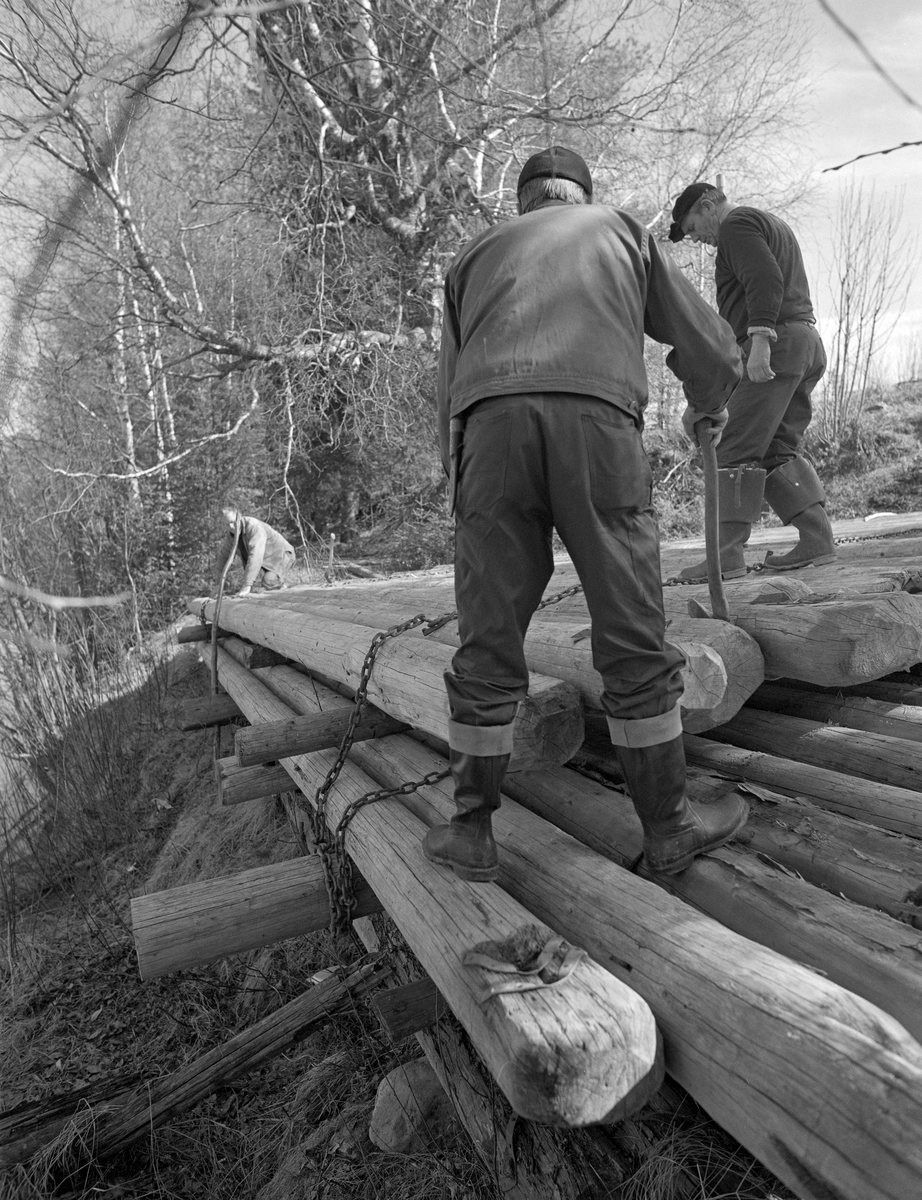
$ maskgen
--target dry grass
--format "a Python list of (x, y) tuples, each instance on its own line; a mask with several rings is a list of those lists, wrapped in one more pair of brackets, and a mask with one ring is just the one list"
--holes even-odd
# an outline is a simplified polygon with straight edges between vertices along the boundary
[[(145, 983), (138, 976), (128, 921), (130, 896), (290, 857), (299, 850), (280, 811), (266, 803), (215, 810), (211, 763), (214, 733), (179, 734), (172, 726), (169, 709), (183, 698), (207, 692), (207, 671), (197, 666), (185, 675), (174, 666), (168, 684), (160, 687), (161, 707), (145, 721), (143, 745), (128, 741), (135, 759), (131, 791), (118, 797), (122, 836), (111, 833), (89, 869), (73, 861), (66, 876), (18, 899), (16, 939), (0, 972), (0, 1002), (7, 1017), (0, 1032), (0, 1106), (66, 1095), (108, 1080), (158, 1077), (196, 1058), (304, 990), (316, 970), (357, 957), (361, 948), (322, 932)], [(92, 1136), (93, 1117), (85, 1108), (32, 1163), (0, 1175), (0, 1200), (107, 1197), (122, 1200), (322, 1200), (499, 1200), (498, 1186), (465, 1144), (437, 1145), (423, 1155), (386, 1155), (370, 1143), (366, 1132), (378, 1082), (392, 1067), (420, 1053), (414, 1040), (392, 1045), (368, 1010), (359, 1007), (258, 1070), (232, 1083), (119, 1156), (72, 1175), (73, 1149)], [(623, 1183), (598, 1186), (597, 1200), (783, 1200), (791, 1196), (687, 1100), (665, 1113), (660, 1103), (609, 1135), (633, 1171)], [(87, 854), (82, 841), (67, 850)], [(74, 806), (82, 797), (61, 791)]]

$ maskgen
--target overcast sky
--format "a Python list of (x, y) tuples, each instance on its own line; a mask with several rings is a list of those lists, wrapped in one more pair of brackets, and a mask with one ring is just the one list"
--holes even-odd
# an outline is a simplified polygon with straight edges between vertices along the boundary
[(814, 201), (794, 222), (801, 236), (821, 318), (829, 311), (828, 285), (824, 279), (832, 248), (831, 229), (838, 190), (851, 180), (874, 184), (879, 194), (904, 191), (903, 246), (916, 235), (913, 284), (905, 313), (891, 339), (884, 365), (891, 377), (899, 374), (915, 344), (922, 363), (922, 146), (905, 148), (888, 155), (868, 158), (830, 174), (822, 171), (860, 155), (922, 138), (922, 0), (828, 0), (832, 8), (855, 32), (873, 56), (918, 104), (915, 108), (898, 95), (813, 0), (803, 0), (813, 29), (807, 146), (817, 188)]

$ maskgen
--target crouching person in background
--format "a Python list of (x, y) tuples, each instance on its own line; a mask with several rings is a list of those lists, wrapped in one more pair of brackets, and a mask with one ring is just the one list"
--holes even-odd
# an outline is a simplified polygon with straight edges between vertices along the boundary
[(271, 526), (253, 517), (242, 514), (237, 508), (222, 508), (222, 517), (227, 529), (219, 548), (216, 560), (216, 570), (219, 579), (231, 554), (242, 565), (244, 572), (243, 582), (235, 595), (244, 597), (254, 589), (272, 590), (281, 588), (294, 563), (296, 552), (289, 542)]

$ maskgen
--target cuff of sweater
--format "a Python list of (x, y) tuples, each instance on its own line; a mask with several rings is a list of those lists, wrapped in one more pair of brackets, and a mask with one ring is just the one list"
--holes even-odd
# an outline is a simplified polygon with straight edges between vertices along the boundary
[(756, 334), (761, 334), (769, 337), (772, 342), (776, 341), (778, 336), (776, 330), (773, 326), (761, 325), (755, 325), (747, 327), (747, 336), (751, 337)]

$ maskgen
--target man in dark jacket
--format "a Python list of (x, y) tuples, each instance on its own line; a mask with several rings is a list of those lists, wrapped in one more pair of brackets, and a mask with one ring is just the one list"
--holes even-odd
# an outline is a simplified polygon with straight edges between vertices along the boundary
[(614, 745), (645, 832), (645, 853), (650, 869), (671, 873), (685, 868), (696, 854), (725, 842), (744, 824), (749, 808), (737, 797), (701, 809), (688, 801), (680, 710), (682, 655), (666, 643), (657, 530), (651, 505), (652, 475), (640, 437), (647, 387), (643, 333), (674, 346), (666, 362), (683, 382), (689, 406), (685, 427), (703, 419), (712, 440), (720, 436), (727, 400), (740, 376), (739, 355), (730, 330), (628, 214), (591, 204), (592, 180), (584, 160), (566, 148), (552, 147), (529, 158), (518, 180), (519, 217), (484, 231), (459, 252), (446, 276), (438, 390), (438, 420), (442, 456), (456, 504), (455, 584), (461, 642), (446, 676), (450, 712), (449, 745), (457, 811), (450, 824), (430, 830), (423, 843), (426, 856), (474, 882), (496, 878), (498, 863), (491, 822), (511, 753), (515, 708), (528, 691), (523, 636), (553, 572), (552, 531), (556, 527), (580, 576), (591, 616), (593, 661), (603, 679), (602, 701)]
[(244, 570), (244, 577), (240, 588), (235, 594), (240, 597), (249, 594), (255, 583), (268, 590), (280, 589), (295, 560), (295, 550), (285, 538), (269, 525), (253, 517), (246, 516), (234, 508), (224, 508), (221, 513), (227, 529), (216, 556), (216, 570), (219, 577), (232, 553), (240, 561)]
[[(685, 238), (717, 247), (715, 276), (718, 310), (732, 328), (743, 353), (747, 373), (729, 401), (729, 420), (718, 448), (721, 564), (724, 579), (746, 574), (743, 547), (761, 511), (763, 495), (784, 524), (794, 524), (800, 536), (797, 545), (787, 554), (768, 554), (763, 567), (779, 572), (832, 562), (836, 558), (832, 528), (825, 510), (825, 491), (812, 465), (797, 452), (812, 415), (810, 395), (825, 370), (826, 358), (815, 320), (800, 248), (787, 223), (754, 207), (732, 205), (721, 190), (704, 181), (687, 186), (675, 202), (669, 238), (675, 242)], [(707, 579), (706, 561), (681, 571), (681, 579), (695, 581)]]

